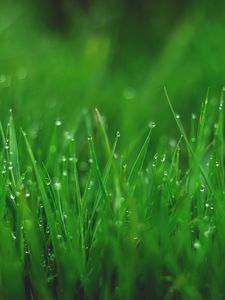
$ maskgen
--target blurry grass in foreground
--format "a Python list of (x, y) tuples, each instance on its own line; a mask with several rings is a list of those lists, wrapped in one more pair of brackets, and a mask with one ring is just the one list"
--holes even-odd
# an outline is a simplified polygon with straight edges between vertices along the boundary
[(36, 159), (36, 149), (32, 149), (29, 136), (23, 131), (16, 134), (13, 118), (11, 111), (8, 125), (1, 126), (0, 179), (0, 299), (155, 299), (223, 299), (224, 293), (225, 262), (223, 258), (225, 249), (224, 168), (224, 147), (223, 94), (220, 103), (206, 99), (202, 106), (200, 117), (192, 115), (190, 135), (186, 134), (179, 115), (175, 113), (168, 97), (168, 100), (172, 113), (180, 131), (181, 137), (179, 141), (168, 141), (167, 147), (158, 146), (157, 153), (151, 153), (151, 138), (154, 133), (155, 124), (151, 123), (145, 132), (142, 144), (138, 141), (134, 146), (121, 153), (118, 146), (122, 137), (118, 131), (113, 140), (109, 140), (104, 119), (96, 109), (94, 119), (87, 113), (81, 115), (74, 132), (63, 132), (61, 120), (57, 119), (52, 134), (42, 138), (50, 138), (50, 148), (46, 149), (44, 162)]

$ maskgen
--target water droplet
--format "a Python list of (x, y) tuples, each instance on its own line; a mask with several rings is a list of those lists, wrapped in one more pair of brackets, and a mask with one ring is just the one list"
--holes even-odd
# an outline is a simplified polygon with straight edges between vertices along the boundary
[(148, 126), (151, 130), (152, 129), (156, 127), (156, 123), (152, 121), (150, 122), (149, 122)]
[(205, 206), (207, 208), (210, 206), (209, 203), (206, 203)]
[(176, 145), (176, 140), (172, 139), (171, 139), (169, 143), (172, 148), (174, 148)]
[(201, 244), (199, 240), (196, 240), (193, 245), (196, 250), (200, 249), (201, 248)]
[(195, 113), (192, 113), (192, 120), (195, 120), (197, 117)]
[(30, 197), (30, 193), (28, 191), (25, 193), (25, 197), (28, 198)]
[(201, 185), (200, 190), (201, 193), (202, 191), (202, 194), (205, 190), (205, 186), (203, 185)]
[(60, 239), (58, 240), (62, 239), (62, 235), (58, 234), (57, 237), (57, 239)]
[(116, 136), (118, 139), (121, 135), (119, 131), (116, 132)]
[(57, 180), (54, 184), (54, 189), (57, 191), (59, 191), (61, 188), (62, 187), (60, 182), (58, 181)]
[(15, 239), (16, 241), (16, 237), (15, 233), (12, 232), (11, 235), (14, 241)]
[(176, 114), (176, 119), (180, 119), (180, 115), (178, 114)]
[(220, 165), (220, 164), (217, 160), (216, 162), (216, 167), (219, 167)]
[(93, 159), (91, 158), (90, 157), (88, 161), (91, 165), (93, 163)]
[(48, 185), (48, 187), (51, 183), (51, 179), (48, 177), (44, 179), (46, 180), (45, 181), (46, 185)]
[(59, 119), (55, 121), (57, 122), (56, 123), (55, 122), (56, 126), (58, 126), (58, 127), (62, 125), (61, 119), (60, 121)]
[(118, 159), (118, 154), (116, 153), (114, 153), (114, 158), (115, 160)]
[(88, 139), (88, 141), (92, 141), (93, 140), (91, 136), (89, 136)]
[(66, 162), (66, 160), (67, 160), (65, 156), (62, 156), (62, 160), (61, 158), (62, 162)]
[(15, 195), (11, 194), (10, 195), (10, 199), (13, 200), (15, 199)]
[(66, 170), (63, 171), (63, 175), (65, 178), (68, 174)]
[(73, 136), (72, 133), (71, 133), (67, 131), (66, 132), (65, 130), (64, 135), (66, 139), (67, 140), (73, 141), (71, 140), (73, 140)]
[(164, 163), (166, 159), (166, 154), (163, 154), (162, 159), (161, 157), (161, 162)]

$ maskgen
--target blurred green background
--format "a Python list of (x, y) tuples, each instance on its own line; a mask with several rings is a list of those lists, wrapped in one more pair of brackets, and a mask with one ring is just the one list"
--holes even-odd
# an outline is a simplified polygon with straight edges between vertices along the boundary
[(175, 108), (180, 114), (184, 123), (189, 124), (191, 113), (198, 113), (201, 103), (210, 87), (210, 97), (219, 97), (225, 81), (225, 6), (224, 2), (178, 0), (174, 1), (94, 0), (54, 0), (18, 1), (6, 0), (0, 3), (0, 111), (1, 121), (8, 118), (8, 109), (12, 107), (17, 125), (29, 129), (35, 138), (39, 133), (49, 131), (54, 124), (53, 120), (59, 116), (66, 128), (71, 128), (76, 122), (80, 112), (85, 108), (91, 111), (96, 107), (107, 117), (109, 133), (119, 129), (123, 135), (123, 144), (134, 137), (153, 119), (157, 124), (155, 140), (164, 134), (173, 135), (176, 129), (163, 92), (165, 84)]

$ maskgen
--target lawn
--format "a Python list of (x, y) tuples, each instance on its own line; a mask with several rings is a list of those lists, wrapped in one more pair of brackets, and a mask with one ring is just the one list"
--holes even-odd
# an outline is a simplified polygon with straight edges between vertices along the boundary
[(16, 4), (12, 0), (0, 5), (0, 299), (64, 300), (81, 299), (224, 300), (225, 261), (224, 256), (225, 247), (224, 114), (224, 77), (223, 6), (215, 8), (207, 0), (204, 6), (188, 0), (183, 8), (179, 3), (151, 5), (146, 1), (138, 10), (132, 1), (109, 1), (108, 5), (99, 0), (82, 8), (78, 5), (72, 6), (73, 1), (63, 1), (66, 13), (60, 24), (51, 23), (51, 7), (39, 7), (38, 2), (24, 0)]

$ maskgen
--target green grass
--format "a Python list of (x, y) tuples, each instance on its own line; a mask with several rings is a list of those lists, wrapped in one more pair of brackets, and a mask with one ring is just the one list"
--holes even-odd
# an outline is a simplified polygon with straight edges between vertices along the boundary
[[(38, 136), (40, 144), (37, 148), (37, 142), (31, 133), (21, 130), (13, 120), (13, 112), (9, 112), (9, 124), (1, 124), (0, 181), (0, 299), (130, 299), (197, 299), (223, 299), (225, 290), (224, 286), (225, 266), (224, 256), (225, 246), (225, 222), (224, 149), (223, 92), (220, 102), (208, 99), (203, 103), (200, 116), (192, 115), (190, 135), (185, 132), (181, 118), (177, 115), (165, 90), (170, 110), (181, 136), (177, 142), (169, 139), (156, 145), (157, 152), (153, 152), (150, 139), (154, 136), (155, 124), (151, 124), (125, 147), (119, 147), (124, 136), (115, 131), (113, 139), (109, 138), (106, 122), (97, 109), (93, 114), (85, 112), (78, 115), (72, 132), (68, 132), (58, 118), (49, 126), (53, 128), (51, 132), (43, 132)], [(49, 146), (40, 153), (41, 140), (49, 140)]]

